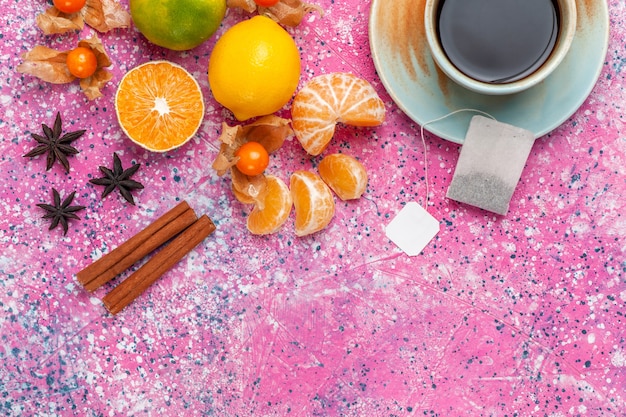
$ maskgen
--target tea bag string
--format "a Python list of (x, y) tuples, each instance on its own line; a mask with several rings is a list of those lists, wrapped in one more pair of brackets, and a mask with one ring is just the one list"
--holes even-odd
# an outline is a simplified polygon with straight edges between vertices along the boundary
[(428, 207), (430, 203), (430, 190), (428, 170), (428, 158), (426, 144), (425, 140), (424, 131), (425, 126), (444, 120), (450, 117), (459, 113), (467, 112), (471, 112), (483, 115), (497, 121), (495, 117), (488, 113), (477, 109), (469, 108), (462, 108), (464, 109), (459, 109), (434, 119), (428, 121), (424, 123), (420, 126), (420, 138), (423, 146), (424, 152), (424, 165), (425, 171), (426, 193), (425, 205), (424, 209), (428, 211)]

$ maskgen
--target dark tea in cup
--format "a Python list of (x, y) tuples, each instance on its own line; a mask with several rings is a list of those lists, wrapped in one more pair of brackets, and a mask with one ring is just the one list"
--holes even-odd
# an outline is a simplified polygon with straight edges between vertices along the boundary
[(540, 68), (551, 55), (559, 35), (560, 15), (557, 0), (441, 0), (438, 7), (437, 32), (441, 47), (448, 59), (459, 71), (476, 80), (488, 83), (511, 83), (526, 77)]

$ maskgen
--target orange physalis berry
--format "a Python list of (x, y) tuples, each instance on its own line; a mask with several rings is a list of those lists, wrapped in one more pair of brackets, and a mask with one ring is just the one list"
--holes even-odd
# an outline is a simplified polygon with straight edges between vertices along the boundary
[(97, 68), (97, 59), (93, 51), (86, 47), (77, 47), (68, 53), (66, 62), (69, 72), (77, 78), (87, 78), (94, 74)]

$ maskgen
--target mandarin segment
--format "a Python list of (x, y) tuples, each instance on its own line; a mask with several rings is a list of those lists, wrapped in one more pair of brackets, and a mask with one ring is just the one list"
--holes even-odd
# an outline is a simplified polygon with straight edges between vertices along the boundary
[(329, 144), (334, 134), (337, 122), (355, 126), (378, 126), (384, 121), (386, 111), (384, 104), (373, 87), (368, 81), (349, 73), (331, 73), (318, 76), (310, 80), (296, 95), (292, 104), (291, 112), (293, 131), (307, 153), (318, 156)]
[(129, 71), (121, 80), (115, 98), (116, 113), (121, 128), (132, 141), (146, 149), (158, 152), (164, 152), (181, 146), (193, 137), (200, 126), (204, 116), (204, 101), (200, 87), (196, 80), (182, 66), (166, 61), (153, 61), (141, 65)]
[(321, 177), (340, 199), (344, 200), (359, 199), (366, 189), (368, 180), (367, 172), (364, 166), (355, 158), (349, 155), (343, 154), (331, 154), (324, 157), (319, 163), (318, 168)]
[(325, 228), (333, 218), (335, 211), (334, 199), (331, 191), (321, 178), (316, 174), (307, 171), (297, 170), (290, 176), (290, 186), (295, 212), (295, 234), (300, 237), (312, 234)]
[(280, 229), (288, 218), (293, 204), (290, 191), (286, 184), (279, 178), (268, 174), (266, 177), (267, 182), (265, 195), (262, 202), (257, 203), (247, 219), (247, 228), (252, 234), (262, 235), (274, 233)]

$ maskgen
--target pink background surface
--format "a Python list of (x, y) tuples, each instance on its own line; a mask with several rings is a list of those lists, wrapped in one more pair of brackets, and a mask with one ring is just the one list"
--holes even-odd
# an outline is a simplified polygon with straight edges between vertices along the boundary
[[(441, 223), (441, 232), (418, 257), (408, 258), (385, 237), (384, 228), (407, 201), (425, 202), (424, 153), (416, 125), (400, 111), (383, 88), (371, 61), (367, 29), (370, 1), (315, 0), (327, 12), (322, 19), (311, 14), (292, 34), (302, 51), (302, 83), (313, 76), (334, 71), (351, 71), (371, 81), (387, 105), (386, 123), (372, 130), (341, 126), (327, 152), (343, 151), (359, 158), (367, 167), (371, 179), (363, 199), (346, 203), (337, 201), (337, 213), (327, 230), (304, 239), (294, 236), (293, 214), (280, 233), (266, 237), (251, 236), (244, 227), (249, 208), (233, 199), (228, 178), (219, 178), (209, 166), (215, 155), (222, 120), (234, 124), (232, 116), (212, 99), (205, 72), (214, 39), (189, 52), (172, 52), (150, 45), (133, 27), (99, 35), (112, 60), (113, 80), (103, 89), (104, 97), (87, 102), (77, 85), (51, 85), (15, 72), (22, 53), (38, 43), (67, 50), (94, 32), (90, 29), (58, 37), (44, 37), (33, 21), (46, 7), (44, 0), (2, 2), (0, 89), (0, 196), (0, 415), (77, 416), (160, 415), (275, 416), (626, 416), (626, 199), (626, 130), (624, 123), (626, 56), (626, 9), (622, 0), (609, 0), (611, 31), (606, 61), (598, 83), (582, 107), (556, 131), (537, 140), (506, 216), (497, 216), (445, 198), (461, 147), (427, 133), (426, 146), (431, 196), (429, 210)], [(214, 220), (218, 230), (117, 317), (108, 315), (99, 300), (114, 284), (88, 295), (77, 282), (73, 274), (150, 223), (182, 199)], [(113, 98), (122, 75), (137, 64), (164, 58), (182, 65), (197, 78), (205, 96), (207, 115), (197, 136), (184, 147), (166, 154), (152, 154), (130, 143), (116, 122)], [(62, 114), (65, 130), (88, 129), (75, 145), (81, 152), (72, 158), (69, 175), (58, 164), (46, 173), (44, 157), (31, 160), (21, 156), (35, 145), (29, 133), (41, 133), (41, 123), (52, 124), (57, 110)], [(101, 190), (87, 181), (99, 175), (97, 165), (110, 166), (114, 150), (125, 164), (142, 163), (135, 177), (147, 187), (134, 194), (137, 206), (128, 205), (117, 192), (101, 200)], [(87, 205), (64, 238), (61, 228), (50, 231), (38, 203), (49, 203), (53, 186), (66, 195), (76, 190), (76, 204)], [(319, 158), (309, 159), (294, 139), (272, 157), (269, 172), (286, 180), (295, 169), (314, 170)], [(231, 10), (217, 36), (246, 15)]]

